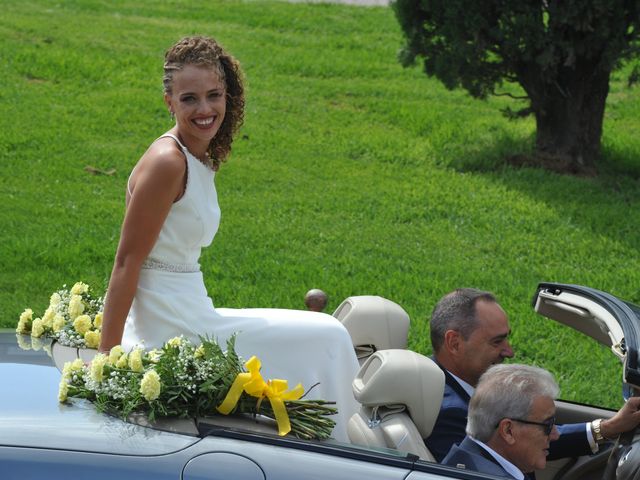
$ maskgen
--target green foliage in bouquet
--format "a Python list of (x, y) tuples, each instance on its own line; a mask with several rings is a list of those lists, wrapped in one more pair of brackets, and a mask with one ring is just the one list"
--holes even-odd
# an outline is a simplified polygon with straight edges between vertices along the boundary
[[(89, 366), (78, 360), (65, 364), (59, 390), (59, 400), (64, 403), (71, 397), (84, 398), (93, 402), (98, 410), (117, 415), (125, 419), (132, 413), (143, 413), (152, 421), (159, 417), (205, 417), (218, 414), (221, 404), (231, 405), (224, 413), (257, 414), (276, 419), (281, 435), (290, 432), (300, 438), (328, 439), (335, 424), (328, 416), (338, 412), (331, 402), (320, 400), (303, 400), (287, 391), (278, 391), (271, 381), (262, 383), (262, 388), (249, 393), (243, 388), (236, 388), (246, 376), (252, 377), (251, 385), (256, 386), (261, 378), (257, 372), (247, 373), (234, 349), (235, 337), (228, 340), (226, 352), (215, 342), (201, 337), (202, 344), (197, 346), (180, 336), (167, 341), (162, 349), (148, 351), (138, 348), (126, 354), (120, 346), (114, 347), (108, 355), (98, 353)], [(287, 418), (283, 420), (277, 406), (283, 404)], [(231, 389), (239, 395), (234, 401), (227, 398)], [(259, 361), (252, 356), (252, 365)]]
[(91, 348), (97, 348), (100, 343), (104, 298), (93, 295), (89, 285), (77, 281), (70, 290), (65, 287), (51, 295), (49, 306), (42, 316), (34, 319), (32, 309), (28, 308), (21, 314), (16, 329), (16, 334), (29, 335), (36, 338), (50, 337), (56, 340), (61, 344), (72, 347)]

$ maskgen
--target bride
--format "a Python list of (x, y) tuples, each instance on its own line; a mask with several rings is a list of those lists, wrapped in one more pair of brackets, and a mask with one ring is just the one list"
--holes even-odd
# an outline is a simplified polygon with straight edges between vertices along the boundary
[(327, 314), (279, 309), (217, 309), (207, 293), (198, 261), (202, 248), (211, 244), (220, 223), (220, 213), (214, 181), (216, 173), (230, 152), (234, 135), (242, 123), (244, 111), (244, 90), (239, 63), (211, 38), (195, 36), (182, 39), (166, 52), (164, 66), (164, 100), (175, 123), (173, 128), (153, 142), (134, 167), (127, 184), (125, 217), (107, 292), (100, 349), (104, 353), (119, 343), (127, 350), (138, 344), (148, 348), (160, 347), (167, 339), (181, 335), (197, 343), (200, 335), (208, 335), (223, 345), (230, 336), (237, 333), (236, 350), (245, 360), (254, 354), (262, 361), (264, 378), (284, 378), (293, 386), (300, 381), (306, 389), (319, 382), (307, 397), (336, 401), (339, 412), (333, 438), (346, 441), (346, 422), (357, 407), (350, 386), (359, 366), (349, 336), (339, 321)]

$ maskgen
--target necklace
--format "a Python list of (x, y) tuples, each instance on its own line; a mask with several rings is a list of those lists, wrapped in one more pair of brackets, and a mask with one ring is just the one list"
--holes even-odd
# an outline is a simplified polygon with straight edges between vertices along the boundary
[(207, 167), (212, 169), (213, 167), (213, 162), (211, 158), (210, 157), (208, 152), (205, 152), (204, 157), (205, 158), (201, 158), (194, 155), (199, 161)]
[(180, 141), (187, 151), (202, 164), (211, 169), (214, 169), (214, 165), (213, 161), (210, 156), (208, 151), (205, 151), (204, 156), (200, 157), (191, 152), (191, 151), (186, 145), (181, 136), (178, 133), (178, 139), (179, 137)]

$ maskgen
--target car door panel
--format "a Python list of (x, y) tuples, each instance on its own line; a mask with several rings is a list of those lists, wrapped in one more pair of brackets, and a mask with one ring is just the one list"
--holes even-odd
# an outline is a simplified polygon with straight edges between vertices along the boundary
[(595, 419), (600, 418), (608, 419), (615, 415), (616, 411), (608, 409), (566, 401), (558, 400), (556, 403), (556, 419), (558, 424), (562, 424), (590, 422)]
[(162, 456), (138, 456), (114, 455), (86, 452), (30, 448), (14, 447), (0, 447), (0, 477), (4, 480), (29, 480), (79, 478), (87, 478), (93, 480), (113, 480), (117, 478), (134, 478), (138, 480), (174, 480), (179, 479), (185, 461), (176, 461), (174, 455)]
[[(321, 445), (303, 444), (272, 439), (267, 444), (256, 441), (243, 441), (236, 439), (211, 436), (203, 440), (197, 448), (206, 449), (212, 447), (219, 451), (233, 452), (249, 459), (259, 467), (267, 480), (280, 480), (305, 478), (305, 480), (351, 480), (355, 478), (366, 478), (370, 480), (404, 480), (410, 470), (412, 462), (401, 457), (397, 462), (389, 461), (385, 464), (384, 458), (380, 458), (373, 452), (369, 452), (370, 461), (341, 448), (327, 448)], [(202, 460), (208, 460), (212, 469), (217, 458), (215, 453), (210, 452)], [(223, 477), (200, 477), (217, 479)], [(295, 448), (287, 448), (290, 444)], [(185, 476), (185, 480), (193, 480)]]
[(225, 480), (232, 479), (255, 480), (265, 480), (264, 472), (255, 462), (243, 456), (236, 454), (224, 452), (216, 452), (199, 455), (191, 459), (185, 466), (182, 477), (183, 480)]

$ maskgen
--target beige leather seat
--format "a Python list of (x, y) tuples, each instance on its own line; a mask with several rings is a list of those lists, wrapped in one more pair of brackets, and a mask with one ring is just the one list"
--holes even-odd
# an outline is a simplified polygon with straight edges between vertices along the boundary
[(367, 446), (392, 448), (402, 452), (414, 454), (425, 460), (436, 461), (425, 445), (423, 439), (430, 435), (438, 415), (443, 396), (445, 380), (443, 371), (429, 358), (412, 351), (400, 349), (380, 350), (371, 355), (362, 366), (353, 383), (354, 396), (362, 406), (360, 411), (352, 416), (348, 424), (348, 434), (352, 443)]
[(351, 337), (356, 353), (361, 365), (375, 351), (387, 349), (406, 349), (410, 319), (405, 310), (399, 305), (387, 299), (377, 296), (352, 296), (344, 300), (333, 314), (345, 326)]

